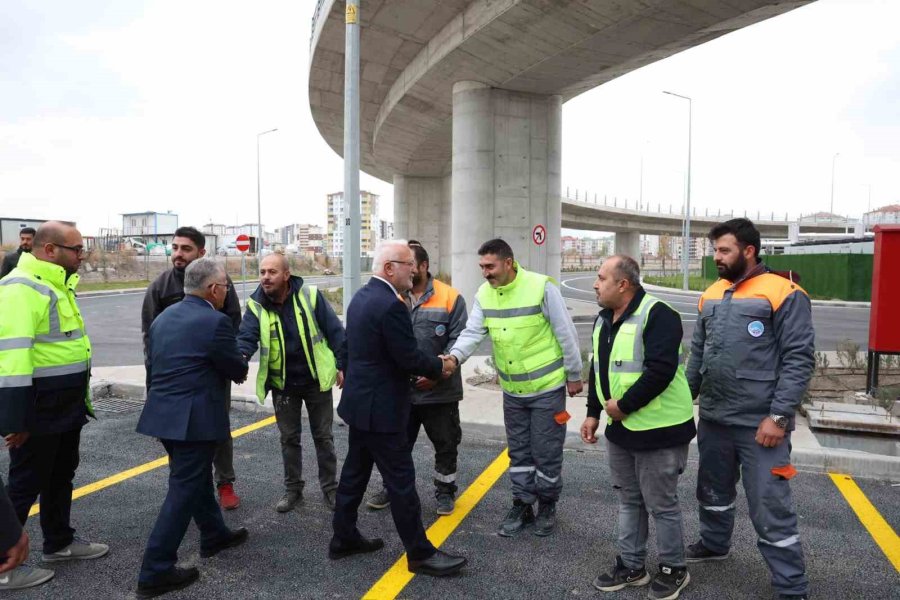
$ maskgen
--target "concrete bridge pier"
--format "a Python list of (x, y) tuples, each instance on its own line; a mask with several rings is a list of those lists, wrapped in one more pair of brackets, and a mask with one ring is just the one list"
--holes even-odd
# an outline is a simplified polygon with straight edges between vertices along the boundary
[(429, 255), (429, 269), (434, 276), (441, 272), (450, 273), (451, 222), (450, 176), (440, 177), (423, 177), (400, 175), (395, 175), (393, 179), (394, 189), (394, 234), (397, 239), (414, 239), (422, 243)]
[(628, 255), (636, 260), (640, 263), (641, 252), (640, 243), (640, 232), (617, 232), (614, 239), (615, 253)]
[[(452, 280), (470, 304), (478, 287), (483, 281), (479, 270), (477, 250), (484, 241), (496, 237), (506, 240), (512, 248), (517, 259), (525, 268), (558, 278), (560, 269), (561, 189), (561, 96), (547, 96), (496, 89), (478, 82), (462, 81), (453, 85), (452, 112), (452, 234)], [(541, 246), (533, 242), (532, 233), (536, 225), (542, 225), (546, 234)]]

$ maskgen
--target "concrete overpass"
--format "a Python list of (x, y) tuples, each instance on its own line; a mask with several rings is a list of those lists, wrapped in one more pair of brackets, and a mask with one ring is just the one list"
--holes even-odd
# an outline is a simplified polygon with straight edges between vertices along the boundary
[[(420, 239), (429, 249), (436, 269), (451, 271), (454, 282), (468, 298), (480, 282), (476, 251), (481, 242), (497, 235), (509, 241), (524, 266), (558, 276), (560, 261), (560, 227), (563, 223), (561, 195), (561, 105), (565, 101), (635, 69), (739, 29), (807, 4), (810, 0), (459, 0), (364, 0), (361, 7), (361, 164), (363, 171), (394, 184), (396, 235)], [(309, 98), (313, 119), (328, 144), (341, 155), (343, 139), (344, 1), (319, 0), (313, 16), (309, 76)], [(547, 240), (541, 247), (531, 242), (532, 228), (539, 223), (547, 226)]]

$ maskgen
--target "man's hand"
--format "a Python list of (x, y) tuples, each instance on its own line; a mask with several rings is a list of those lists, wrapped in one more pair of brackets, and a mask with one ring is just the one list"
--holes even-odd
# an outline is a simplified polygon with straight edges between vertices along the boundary
[(425, 377), (419, 376), (416, 380), (415, 385), (415, 389), (421, 391), (427, 391), (432, 389), (436, 386), (437, 382), (433, 380), (429, 379)]
[(24, 445), (30, 436), (30, 432), (21, 432), (19, 433), (12, 433), (5, 436), (5, 447), (10, 448), (18, 448)]
[(618, 404), (618, 400), (608, 399), (606, 403), (605, 410), (607, 414), (612, 420), (616, 421), (620, 421), (626, 418), (627, 415), (619, 409)]
[(573, 397), (579, 393), (583, 390), (583, 384), (581, 380), (575, 381), (567, 381), (566, 388), (567, 386), (567, 391), (570, 397)]
[(337, 373), (336, 380), (336, 384), (338, 388), (342, 390), (344, 385), (344, 374), (342, 370), (338, 370)]
[(581, 438), (585, 443), (594, 444), (598, 441), (595, 435), (599, 425), (599, 420), (592, 417), (586, 417), (581, 427), (580, 432)]
[(455, 356), (449, 355), (439, 355), (443, 363), (442, 371), (442, 377), (445, 379), (449, 378), (455, 372), (459, 365), (458, 360)]
[(758, 427), (755, 438), (756, 442), (765, 447), (770, 448), (779, 445), (783, 440), (785, 436), (785, 431), (776, 425), (774, 421), (767, 416), (763, 419)]
[(6, 551), (6, 560), (0, 564), (0, 573), (10, 571), (20, 565), (27, 560), (29, 552), (29, 539), (26, 532), (23, 530), (18, 542), (11, 548)]

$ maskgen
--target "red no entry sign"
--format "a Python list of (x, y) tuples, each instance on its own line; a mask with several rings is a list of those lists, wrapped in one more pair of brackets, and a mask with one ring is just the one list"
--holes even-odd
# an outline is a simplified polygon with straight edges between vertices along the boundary
[(247, 252), (250, 247), (250, 242), (249, 237), (245, 234), (241, 234), (237, 236), (235, 244), (236, 248), (241, 252)]
[(543, 225), (539, 224), (533, 228), (532, 237), (535, 244), (540, 246), (544, 244), (546, 240), (546, 229)]

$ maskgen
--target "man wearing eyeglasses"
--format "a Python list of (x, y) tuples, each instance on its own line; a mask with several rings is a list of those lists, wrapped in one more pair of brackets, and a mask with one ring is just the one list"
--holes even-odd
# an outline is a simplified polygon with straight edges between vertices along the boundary
[[(184, 285), (185, 271), (192, 262), (205, 256), (205, 235), (193, 227), (186, 226), (176, 229), (171, 246), (173, 268), (162, 273), (147, 287), (142, 309), (142, 327), (144, 350), (146, 355), (150, 328), (155, 319), (167, 308), (182, 301), (185, 296)], [(240, 498), (234, 493), (234, 483), (236, 478), (233, 465), (233, 443), (230, 435), (218, 445), (214, 459), (215, 482), (221, 507), (226, 510), (236, 509), (240, 504)], [(226, 280), (230, 287), (226, 291), (225, 301), (220, 311), (231, 319), (235, 334), (239, 331), (241, 319), (241, 311), (240, 302), (230, 278), (226, 274)], [(226, 409), (230, 411), (231, 393), (229, 385), (226, 402)]]
[[(70, 522), (73, 481), (79, 461), (80, 432), (92, 410), (89, 391), (91, 347), (74, 293), (84, 252), (82, 237), (76, 227), (51, 220), (41, 225), (35, 235), (32, 254), (23, 253), (16, 268), (0, 282), (0, 393), (0, 432), (10, 453), (8, 493), (19, 520), (24, 526), (33, 503), (40, 497), (44, 562), (100, 558), (108, 552), (108, 545), (89, 542), (76, 536)], [(0, 590), (18, 589), (35, 584), (34, 577), (45, 578), (47, 572), (20, 566), (0, 579)]]

